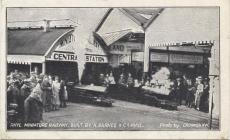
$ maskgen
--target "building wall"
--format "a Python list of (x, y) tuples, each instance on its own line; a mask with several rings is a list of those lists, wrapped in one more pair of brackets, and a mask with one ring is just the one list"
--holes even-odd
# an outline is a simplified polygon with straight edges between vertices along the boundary
[(161, 14), (149, 27), (146, 31), (145, 39), (146, 47), (157, 44), (166, 43), (179, 43), (184, 42), (201, 41), (205, 41), (214, 40), (215, 44), (213, 48), (213, 53), (215, 49), (215, 53), (216, 63), (215, 61), (216, 72), (219, 73), (219, 59), (218, 61), (219, 53), (219, 9), (217, 8), (166, 8)]
[(141, 27), (138, 25), (132, 20), (119, 10), (120, 9), (114, 8), (113, 10), (107, 18), (99, 30), (98, 33), (101, 34), (112, 32), (118, 31), (122, 30), (131, 29), (134, 31), (138, 31), (143, 32)]
[[(211, 63), (212, 63), (210, 70), (210, 74), (214, 74), (219, 75), (219, 40), (219, 9), (216, 7), (211, 7), (209, 8), (166, 8), (158, 17), (148, 28), (145, 33), (145, 62), (144, 71), (148, 70), (149, 53), (147, 48), (150, 46), (155, 46), (156, 44), (177, 43), (187, 42), (200, 41), (208, 41), (210, 40), (215, 41), (212, 51)], [(214, 102), (215, 106), (214, 109), (214, 113), (219, 113), (219, 93), (214, 92)], [(225, 46), (220, 46), (223, 47)]]

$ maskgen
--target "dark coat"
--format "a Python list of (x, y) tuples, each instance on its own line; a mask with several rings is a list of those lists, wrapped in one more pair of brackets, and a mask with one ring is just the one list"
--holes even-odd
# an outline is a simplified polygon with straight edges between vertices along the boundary
[(33, 98), (29, 96), (25, 101), (25, 122), (32, 123), (38, 123), (42, 120), (43, 106), (42, 102), (40, 100)]
[(65, 100), (64, 93), (65, 95), (65, 82), (62, 81), (60, 84), (60, 88), (59, 95), (61, 101)]
[(43, 92), (42, 94), (42, 98), (43, 106), (46, 106), (47, 104), (51, 104), (51, 95), (52, 97), (51, 85), (48, 80), (47, 81), (43, 81), (41, 84), (41, 88)]
[(118, 85), (120, 85), (125, 86), (126, 84), (125, 78), (124, 77), (120, 77), (118, 81)]
[(128, 77), (127, 79), (127, 83), (128, 87), (133, 87), (134, 85), (134, 81), (132, 77)]
[(98, 84), (97, 82), (96, 85), (101, 86), (105, 86), (106, 84), (105, 77), (104, 76), (100, 76), (98, 80)]
[(20, 92), (18, 88), (14, 86), (9, 86), (7, 90), (7, 104), (10, 105), (8, 104), (13, 103), (18, 104), (18, 101)]

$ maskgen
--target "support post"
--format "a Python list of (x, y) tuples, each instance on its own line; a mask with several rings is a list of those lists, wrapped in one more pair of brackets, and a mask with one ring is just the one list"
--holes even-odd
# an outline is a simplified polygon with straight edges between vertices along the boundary
[(32, 63), (29, 64), (29, 70), (30, 68), (29, 72), (29, 76), (31, 74), (32, 70)]
[(42, 74), (46, 74), (46, 63), (44, 61), (42, 64)]
[(209, 125), (209, 129), (212, 129), (212, 119), (213, 105), (213, 99), (214, 85), (215, 87), (214, 82), (214, 76), (210, 75), (209, 78), (210, 79), (209, 83), (210, 87), (209, 94), (209, 123), (208, 121)]

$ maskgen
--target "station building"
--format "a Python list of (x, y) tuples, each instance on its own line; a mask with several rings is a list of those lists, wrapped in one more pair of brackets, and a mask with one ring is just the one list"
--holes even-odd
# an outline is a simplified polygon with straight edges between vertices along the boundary
[(214, 106), (214, 111), (218, 114), (220, 99), (219, 83), (219, 70), (220, 70), (219, 61), (219, 9), (215, 7), (203, 8), (197, 8), (191, 7), (193, 8), (109, 8), (95, 30), (94, 33), (96, 39), (106, 50), (108, 54), (109, 64), (114, 69), (121, 69), (117, 71), (121, 73), (125, 70), (131, 71), (134, 70), (132, 74), (136, 78), (140, 79), (142, 77), (151, 76), (152, 73), (161, 67), (167, 67), (174, 71), (176, 74), (181, 76), (185, 73), (194, 78), (198, 76), (209, 77), (210, 81), (209, 82), (211, 88), (209, 93), (213, 93)]
[(74, 33), (74, 27), (37, 27), (35, 28), (8, 28), (8, 53), (7, 58), (8, 70), (7, 68), (8, 74), (15, 69), (20, 71), (25, 72), (29, 74), (33, 71), (44, 74), (57, 75), (63, 78), (67, 78), (71, 81), (76, 81), (78, 78), (78, 57), (74, 50), (75, 38)]

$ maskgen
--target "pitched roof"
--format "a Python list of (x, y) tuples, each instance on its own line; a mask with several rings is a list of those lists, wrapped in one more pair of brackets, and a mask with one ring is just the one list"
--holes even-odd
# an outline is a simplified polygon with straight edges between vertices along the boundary
[(147, 28), (150, 23), (163, 11), (163, 8), (123, 8), (119, 10), (123, 11), (129, 18), (130, 18), (139, 25), (145, 27), (143, 28)]
[(37, 55), (45, 55), (45, 54), (56, 40), (63, 35), (74, 30), (71, 28), (51, 28), (49, 32), (44, 32), (43, 29), (8, 29), (8, 54), (23, 54), (30, 55), (28, 54)]
[[(146, 29), (157, 17), (163, 10), (163, 8), (117, 8), (122, 12), (128, 17), (140, 26), (144, 27)], [(111, 8), (107, 10), (107, 11), (99, 23), (95, 30), (96, 33), (101, 27), (107, 18), (114, 9), (115, 8)]]
[(99, 34), (99, 36), (103, 39), (104, 43), (108, 46), (112, 44), (126, 35), (130, 33), (131, 33), (131, 29), (127, 29), (129, 30), (123, 30), (115, 32), (112, 32), (104, 34)]

